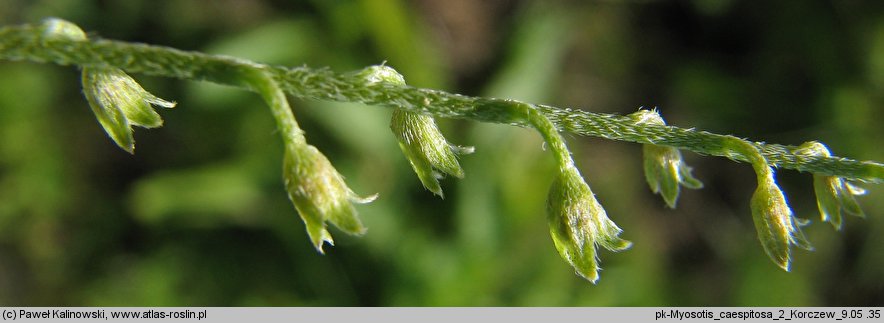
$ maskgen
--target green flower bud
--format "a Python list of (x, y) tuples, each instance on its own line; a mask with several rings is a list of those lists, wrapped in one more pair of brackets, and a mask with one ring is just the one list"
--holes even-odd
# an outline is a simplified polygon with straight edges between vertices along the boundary
[(786, 271), (790, 271), (791, 255), (791, 244), (807, 250), (814, 250), (798, 226), (806, 225), (808, 221), (800, 219), (794, 217), (786, 201), (785, 197), (773, 178), (773, 171), (768, 168), (768, 172), (759, 175), (759, 184), (751, 199), (751, 210), (760, 241), (764, 249), (773, 262)]
[[(107, 133), (119, 147), (134, 154), (134, 140), (130, 126), (134, 125), (149, 128), (154, 128), (162, 125), (162, 118), (152, 109), (151, 104), (169, 108), (175, 107), (175, 103), (163, 100), (146, 91), (133, 79), (120, 69), (109, 67), (82, 67), (82, 74), (83, 92), (97, 119)], [(42, 25), (44, 37), (49, 40), (60, 39), (79, 41), (88, 40), (85, 32), (73, 23), (57, 18), (49, 18)]]
[(752, 165), (757, 177), (758, 186), (751, 199), (750, 206), (758, 237), (765, 251), (773, 262), (786, 271), (790, 271), (791, 257), (791, 246), (794, 245), (809, 250), (814, 250), (799, 227), (807, 225), (810, 221), (794, 217), (784, 195), (774, 179), (774, 172), (759, 149), (748, 141), (729, 136), (722, 141), (726, 150), (726, 155), (733, 159), (741, 157)]
[(330, 222), (346, 233), (354, 235), (360, 235), (367, 231), (358, 217), (352, 203), (364, 204), (373, 201), (378, 195), (374, 195), (364, 198), (357, 196), (345, 183), (342, 177), (323, 154), (314, 147), (305, 143), (300, 144), (288, 143), (284, 154), (283, 173), (285, 184), (289, 197), (305, 224), (310, 239), (314, 246), (320, 253), (324, 253), (323, 249), (323, 243), (335, 244), (326, 227), (326, 221)]
[(283, 174), (284, 183), (289, 197), (304, 223), (310, 240), (318, 252), (323, 253), (324, 242), (334, 246), (334, 241), (327, 227), (326, 221), (331, 223), (346, 233), (353, 235), (363, 235), (366, 229), (358, 217), (353, 203), (368, 203), (374, 200), (377, 194), (364, 198), (357, 196), (346, 184), (342, 176), (319, 150), (307, 143), (304, 133), (298, 125), (286, 96), (282, 89), (270, 73), (260, 66), (252, 66), (240, 72), (242, 78), (263, 98), (270, 108), (284, 143)]
[(552, 185), (548, 200), (548, 222), (551, 236), (557, 249), (562, 257), (575, 268), (577, 274), (594, 283), (598, 280), (600, 270), (596, 249), (598, 245), (612, 251), (622, 251), (631, 247), (631, 243), (618, 237), (622, 231), (615, 223), (608, 218), (605, 211), (596, 199), (594, 195), (577, 170), (572, 166), (561, 170), (558, 176)]
[(100, 124), (117, 145), (130, 153), (134, 153), (134, 141), (131, 126), (140, 126), (146, 128), (162, 127), (163, 121), (150, 105), (155, 105), (168, 108), (174, 107), (176, 103), (163, 100), (146, 91), (133, 79), (121, 70), (115, 68), (97, 67), (84, 67), (82, 71), (82, 79), (84, 94)]
[(459, 178), (463, 178), (464, 173), (457, 159), (457, 154), (468, 154), (474, 151), (474, 147), (460, 147), (448, 143), (439, 130), (433, 118), (431, 117), (401, 110), (395, 110), (392, 117), (391, 128), (396, 136), (401, 150), (406, 157), (425, 188), (437, 195), (444, 197), (438, 179), (442, 177), (442, 173)]
[[(673, 147), (650, 144), (643, 144), (643, 151), (645, 177), (653, 193), (659, 193), (670, 208), (675, 208), (680, 189), (679, 185), (692, 189), (698, 189), (703, 187), (702, 183), (691, 175), (691, 169), (683, 160), (680, 151)], [(639, 124), (665, 125), (664, 119), (654, 110), (640, 110), (630, 115)]]
[[(842, 226), (842, 219), (841, 210), (843, 209), (849, 214), (861, 217), (865, 216), (854, 196), (866, 194), (865, 190), (839, 177), (814, 174), (813, 176), (814, 188), (817, 199), (817, 205), (823, 221), (831, 223), (836, 230), (840, 230)], [(795, 153), (799, 155), (818, 157), (827, 157), (831, 156), (830, 152), (824, 144), (817, 142), (807, 142), (796, 149)]]
[[(400, 148), (406, 157), (425, 188), (437, 195), (444, 197), (439, 181), (443, 173), (459, 178), (463, 177), (464, 173), (457, 159), (457, 154), (468, 154), (474, 151), (474, 147), (461, 147), (450, 144), (444, 137), (432, 117), (398, 109), (392, 113), (391, 128), (399, 143)], [(368, 67), (356, 74), (369, 84), (381, 82), (400, 85), (405, 85), (404, 77), (388, 66), (380, 65)]]
[(49, 18), (44, 20), (42, 27), (43, 29), (43, 37), (50, 39), (62, 39), (78, 41), (82, 41), (87, 40), (87, 36), (85, 32), (74, 23), (58, 18)]
[(383, 65), (373, 65), (365, 68), (356, 73), (357, 78), (359, 78), (367, 84), (386, 83), (397, 85), (404, 85), (406, 84), (403, 76), (391, 67), (381, 64)]

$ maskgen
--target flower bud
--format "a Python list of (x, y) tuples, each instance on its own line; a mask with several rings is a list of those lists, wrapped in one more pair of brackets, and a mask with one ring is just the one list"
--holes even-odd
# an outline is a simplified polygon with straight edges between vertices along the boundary
[(631, 242), (618, 238), (622, 230), (612, 221), (608, 218), (605, 211), (596, 199), (594, 195), (575, 167), (563, 168), (551, 186), (548, 201), (548, 222), (552, 238), (557, 249), (562, 257), (573, 267), (579, 275), (594, 283), (598, 280), (599, 265), (596, 249), (598, 244), (611, 251), (621, 251), (631, 247)]
[(58, 18), (48, 18), (43, 21), (43, 37), (50, 39), (61, 39), (77, 41), (82, 41), (87, 40), (86, 33), (74, 23)]
[[(104, 129), (117, 145), (130, 153), (134, 153), (134, 140), (130, 126), (134, 125), (149, 128), (162, 126), (162, 118), (152, 109), (151, 104), (169, 108), (174, 107), (176, 103), (163, 100), (146, 91), (133, 79), (120, 69), (109, 67), (87, 67), (83, 66), (82, 73), (83, 92), (97, 119)], [(88, 40), (85, 32), (73, 23), (57, 18), (51, 18), (44, 21), (42, 28), (44, 36), (47, 40), (60, 39), (79, 41)]]
[(457, 154), (468, 154), (474, 151), (474, 147), (461, 147), (449, 144), (439, 130), (433, 118), (431, 117), (401, 110), (395, 110), (392, 117), (391, 128), (396, 136), (401, 150), (408, 160), (421, 181), (424, 187), (440, 197), (444, 196), (438, 180), (442, 176), (439, 172), (463, 179), (464, 173), (457, 159)]
[(372, 201), (378, 196), (374, 195), (364, 198), (357, 196), (345, 183), (342, 177), (323, 154), (314, 147), (305, 143), (298, 144), (288, 143), (284, 154), (283, 173), (285, 184), (289, 197), (305, 224), (310, 239), (314, 246), (320, 253), (324, 253), (322, 248), (324, 242), (334, 245), (331, 235), (327, 230), (326, 221), (330, 222), (346, 233), (354, 235), (361, 235), (366, 231), (355, 210), (352, 203), (364, 204)]
[(805, 225), (809, 222), (794, 217), (782, 192), (774, 181), (772, 169), (763, 174), (759, 175), (759, 184), (751, 199), (751, 210), (760, 241), (764, 249), (773, 262), (786, 271), (790, 271), (791, 255), (791, 244), (807, 250), (814, 250), (798, 226)]
[[(823, 221), (831, 223), (836, 230), (840, 230), (842, 226), (842, 217), (841, 212), (842, 208), (849, 214), (861, 217), (865, 216), (854, 196), (865, 194), (865, 190), (839, 177), (814, 174), (813, 176), (814, 188), (817, 199), (817, 204)], [(795, 152), (798, 155), (818, 157), (827, 157), (831, 156), (830, 152), (824, 144), (817, 142), (808, 142), (798, 147)]]
[(163, 100), (146, 91), (133, 79), (121, 70), (107, 67), (84, 67), (82, 71), (82, 79), (84, 94), (99, 122), (116, 144), (130, 153), (134, 153), (134, 141), (131, 126), (140, 126), (146, 128), (153, 128), (162, 126), (162, 119), (150, 105), (155, 105), (168, 108), (174, 107), (176, 103)]
[(357, 72), (355, 75), (367, 84), (386, 83), (397, 85), (404, 85), (406, 84), (403, 76), (391, 67), (381, 64), (383, 65), (373, 65), (365, 68)]
[(774, 172), (769, 163), (758, 148), (748, 141), (727, 135), (722, 142), (725, 155), (733, 159), (740, 157), (751, 164), (756, 174), (758, 186), (752, 196), (750, 204), (751, 211), (759, 239), (765, 251), (773, 262), (786, 271), (790, 271), (791, 259), (791, 246), (794, 245), (809, 250), (814, 250), (799, 227), (809, 224), (808, 220), (794, 217), (783, 193), (774, 179)]
[[(439, 181), (443, 173), (459, 178), (463, 177), (464, 173), (457, 159), (457, 154), (468, 154), (474, 151), (474, 147), (461, 147), (450, 144), (444, 137), (432, 117), (399, 109), (393, 111), (391, 122), (391, 128), (399, 143), (400, 148), (406, 157), (425, 188), (437, 195), (444, 197)], [(382, 65), (368, 67), (356, 74), (369, 84), (381, 82), (400, 85), (406, 85), (403, 76), (390, 67)]]
[[(680, 151), (673, 147), (650, 144), (643, 144), (643, 153), (645, 177), (653, 193), (659, 193), (670, 208), (675, 208), (680, 189), (679, 185), (692, 189), (702, 188), (703, 184), (692, 176), (690, 167), (684, 163)], [(630, 115), (638, 124), (665, 125), (664, 119), (654, 110), (640, 110)]]

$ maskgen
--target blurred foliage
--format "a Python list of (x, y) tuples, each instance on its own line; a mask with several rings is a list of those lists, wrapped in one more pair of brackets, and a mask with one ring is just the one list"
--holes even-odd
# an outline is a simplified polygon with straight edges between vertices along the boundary
[[(643, 183), (640, 145), (569, 136), (578, 165), (613, 220), (636, 245), (625, 253), (600, 252), (604, 270), (597, 286), (580, 279), (558, 256), (547, 231), (544, 209), (553, 165), (537, 134), (522, 128), (441, 119), (442, 128), (452, 143), (477, 146), (476, 154), (464, 157), (465, 180), (444, 180), (445, 201), (422, 189), (388, 129), (390, 110), (334, 103), (293, 100), (295, 112), (311, 143), (323, 150), (359, 194), (381, 193), (378, 201), (358, 208), (369, 231), (362, 239), (335, 234), (338, 244), (323, 256), (315, 252), (282, 187), (281, 144), (267, 109), (255, 94), (210, 84), (135, 76), (152, 94), (178, 101), (177, 109), (163, 111), (164, 128), (136, 131), (137, 155), (131, 156), (116, 147), (101, 130), (80, 92), (78, 72), (72, 68), (17, 62), (0, 63), (0, 305), (417, 306), (823, 306), (884, 304), (884, 190), (874, 184), (860, 201), (869, 219), (846, 218), (842, 233), (820, 223), (809, 175), (784, 170), (777, 176), (797, 215), (815, 220), (806, 230), (816, 252), (797, 251), (791, 274), (770, 263), (759, 244), (750, 218), (749, 199), (755, 185), (749, 165), (685, 153), (706, 189), (683, 192), (677, 210), (669, 210)], [(801, 1), (747, 2), (724, 0), (582, 2), (578, 1), (362, 0), (327, 1), (165, 0), (160, 1), (2, 0), (0, 25), (33, 22), (52, 16), (68, 19), (97, 36), (242, 57), (271, 64), (325, 66), (344, 72), (384, 61), (404, 74), (409, 84), (467, 94), (512, 98), (612, 113), (631, 113), (641, 106), (657, 106), (669, 124), (727, 133), (756, 140), (792, 144), (821, 139), (835, 154), (884, 161), (880, 138), (884, 138), (884, 5), (879, 1)]]

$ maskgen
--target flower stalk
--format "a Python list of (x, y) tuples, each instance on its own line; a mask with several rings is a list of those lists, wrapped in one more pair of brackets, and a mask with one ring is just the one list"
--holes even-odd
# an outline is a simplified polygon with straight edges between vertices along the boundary
[(438, 181), (442, 174), (464, 177), (456, 155), (473, 152), (471, 147), (452, 146), (442, 135), (433, 117), (459, 118), (534, 128), (539, 132), (554, 155), (558, 168), (548, 198), (548, 225), (557, 251), (581, 276), (595, 283), (599, 276), (598, 245), (615, 252), (630, 248), (631, 243), (618, 237), (622, 231), (609, 217), (575, 166), (560, 131), (643, 144), (645, 176), (652, 191), (661, 195), (668, 206), (675, 207), (681, 186), (698, 189), (702, 186), (682, 159), (680, 149), (747, 162), (753, 166), (759, 183), (750, 204), (760, 243), (773, 262), (788, 272), (791, 265), (791, 246), (813, 249), (800, 229), (807, 221), (795, 217), (774, 177), (773, 167), (788, 168), (812, 173), (821, 218), (840, 230), (843, 212), (864, 216), (854, 197), (865, 192), (850, 181), (884, 183), (884, 164), (832, 156), (823, 144), (812, 142), (796, 147), (752, 142), (731, 136), (669, 126), (655, 111), (640, 111), (628, 116), (594, 113), (501, 99), (472, 97), (407, 86), (402, 76), (387, 66), (373, 66), (355, 73), (337, 74), (328, 69), (292, 68), (269, 66), (235, 58), (182, 51), (164, 47), (88, 38), (78, 26), (59, 19), (50, 19), (40, 25), (26, 25), (0, 28), (0, 59), (75, 65), (81, 67), (84, 94), (99, 122), (116, 144), (130, 153), (135, 150), (131, 126), (160, 127), (163, 122), (152, 106), (173, 107), (175, 103), (162, 100), (144, 90), (126, 72), (208, 81), (240, 87), (259, 93), (270, 107), (284, 141), (283, 175), (288, 195), (303, 220), (313, 246), (322, 254), (324, 244), (334, 242), (327, 228), (327, 222), (350, 234), (359, 235), (366, 231), (352, 204), (371, 202), (377, 195), (363, 198), (355, 194), (325, 156), (307, 142), (290, 109), (286, 93), (302, 98), (364, 103), (394, 108), (391, 126), (401, 148), (424, 186), (436, 195), (444, 196)]
[[(39, 26), (25, 25), (0, 27), (0, 59), (17, 61), (22, 60), (63, 65), (94, 66), (112, 66), (127, 72), (192, 80), (201, 80), (253, 90), (249, 85), (230, 72), (244, 67), (259, 66), (271, 74), (283, 91), (300, 98), (362, 103), (400, 109), (440, 117), (509, 124), (532, 128), (528, 120), (508, 113), (524, 102), (508, 100), (465, 96), (436, 90), (389, 84), (368, 84), (351, 73), (336, 73), (326, 68), (316, 69), (301, 67), (292, 68), (259, 64), (231, 57), (178, 50), (166, 47), (101, 39), (89, 39), (85, 41), (47, 38)], [(539, 105), (534, 105), (538, 111), (553, 123), (558, 130), (581, 135), (645, 144), (664, 145), (705, 155), (731, 157), (730, 151), (721, 148), (735, 137), (691, 129), (668, 126), (636, 124), (632, 117)], [(770, 166), (875, 183), (884, 182), (884, 164), (872, 161), (858, 161), (836, 156), (816, 157), (797, 155), (792, 151), (796, 147), (745, 141), (759, 150)], [(740, 155), (732, 155), (735, 161), (751, 162)]]

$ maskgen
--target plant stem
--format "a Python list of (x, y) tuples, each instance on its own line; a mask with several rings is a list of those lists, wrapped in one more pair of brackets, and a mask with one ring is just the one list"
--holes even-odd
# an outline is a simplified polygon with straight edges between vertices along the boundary
[[(272, 76), (283, 90), (299, 98), (352, 102), (383, 106), (440, 117), (464, 119), (531, 127), (530, 121), (523, 114), (513, 113), (515, 106), (526, 103), (510, 100), (465, 96), (436, 90), (384, 83), (367, 84), (352, 73), (342, 74), (327, 69), (291, 68), (265, 65), (231, 57), (184, 51), (166, 47), (99, 39), (80, 41), (46, 38), (40, 25), (22, 25), (0, 28), (0, 59), (83, 66), (116, 67), (127, 72), (192, 80), (202, 80), (256, 91), (253, 85), (241, 75), (259, 69)], [(538, 111), (551, 121), (559, 130), (587, 136), (646, 144), (666, 145), (706, 155), (723, 156), (737, 161), (748, 162), (743, 155), (729, 150), (727, 143), (736, 137), (670, 126), (638, 124), (629, 117), (553, 107), (544, 105), (534, 105)], [(753, 142), (749, 142), (761, 151), (770, 166), (870, 182), (884, 182), (884, 164), (870, 161), (859, 161), (833, 156), (829, 157), (800, 155), (794, 152), (797, 147)]]

